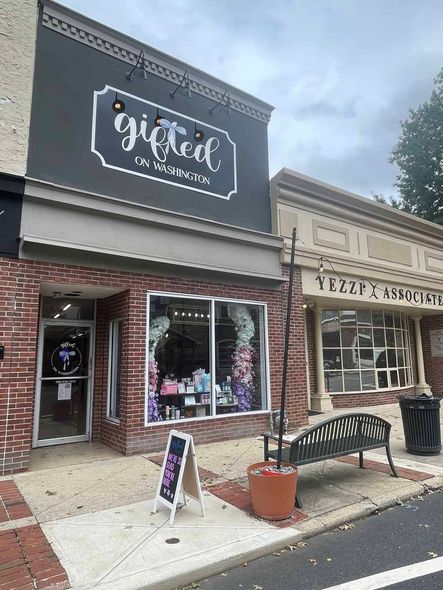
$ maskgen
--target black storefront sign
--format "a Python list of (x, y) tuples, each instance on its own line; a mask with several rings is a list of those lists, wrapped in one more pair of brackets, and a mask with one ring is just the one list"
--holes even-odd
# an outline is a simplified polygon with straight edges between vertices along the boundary
[[(91, 151), (99, 157), (103, 166), (108, 168), (221, 198), (228, 199), (237, 192), (236, 145), (230, 138), (228, 132), (118, 89), (107, 85), (103, 90), (94, 92), (93, 107)], [(125, 107), (119, 112), (115, 112), (113, 105), (117, 98)], [(196, 135), (201, 138), (198, 142)]]
[(166, 450), (166, 463), (163, 468), (162, 475), (162, 480), (159, 494), (163, 499), (172, 504), (174, 503), (174, 499), (177, 492), (177, 485), (180, 473), (184, 466), (183, 460), (186, 443), (186, 440), (175, 435), (172, 435), (170, 439), (168, 447)]
[(204, 504), (195, 454), (195, 450), (192, 435), (186, 434), (173, 429), (169, 433), (168, 441), (163, 462), (155, 500), (154, 499), (153, 512), (156, 513), (159, 503), (165, 504), (171, 511), (169, 525), (173, 524), (178, 504), (179, 494), (182, 493), (184, 502), (186, 505), (186, 495), (194, 499), (199, 502), (202, 516), (205, 516)]

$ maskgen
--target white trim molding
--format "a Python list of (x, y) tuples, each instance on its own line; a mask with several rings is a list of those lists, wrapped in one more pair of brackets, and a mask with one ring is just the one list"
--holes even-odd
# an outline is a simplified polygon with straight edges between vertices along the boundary
[(127, 64), (128, 71), (136, 64), (142, 48), (144, 52), (143, 68), (148, 72), (175, 84), (180, 82), (185, 71), (189, 71), (189, 87), (192, 92), (206, 97), (217, 103), (222, 100), (227, 89), (230, 95), (229, 108), (267, 124), (274, 109), (271, 105), (252, 96), (176, 59), (150, 47), (143, 43), (73, 11), (64, 6), (45, 0), (42, 12), (42, 25), (77, 42), (81, 43)]
[[(247, 416), (257, 414), (269, 414), (271, 410), (270, 372), (269, 361), (269, 349), (267, 303), (263, 301), (257, 301), (209, 296), (191, 295), (183, 293), (147, 291), (146, 296), (147, 311), (146, 318), (145, 385), (145, 427), (151, 427), (166, 424), (211, 420), (223, 418)], [(148, 373), (149, 353), (150, 296), (158, 296), (187, 299), (208, 302), (210, 306), (209, 345), (209, 356), (211, 379), (211, 415), (202, 417), (184, 418), (149, 422), (147, 412), (149, 389), (149, 377)], [(237, 304), (253, 305), (261, 307), (263, 311), (263, 332), (260, 336), (260, 345), (264, 353), (260, 359), (261, 365), (262, 395), (262, 402), (266, 407), (260, 410), (245, 412), (237, 412), (222, 414), (216, 414), (217, 407), (215, 400), (215, 318), (215, 305), (218, 302)]]

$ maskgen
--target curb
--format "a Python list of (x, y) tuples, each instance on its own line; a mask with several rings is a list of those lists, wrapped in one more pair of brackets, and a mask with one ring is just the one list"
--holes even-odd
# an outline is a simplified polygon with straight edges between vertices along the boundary
[[(186, 575), (176, 575), (165, 583), (154, 583), (139, 590), (177, 590), (197, 580), (202, 580), (242, 565), (246, 562), (254, 560), (266, 556), (275, 551), (282, 549), (282, 541), (281, 539), (262, 546), (243, 551), (239, 554), (204, 565)], [(295, 529), (285, 529), (290, 533), (283, 542), (283, 546), (294, 544), (302, 540), (302, 536), (301, 532)]]
[[(396, 494), (386, 494), (373, 499), (374, 500), (365, 499), (357, 503), (338, 509), (327, 514), (310, 519), (306, 521), (302, 521), (298, 526), (303, 535), (303, 539), (307, 539), (315, 535), (331, 531), (344, 524), (356, 521), (380, 511), (385, 510), (394, 506), (399, 502), (405, 502), (418, 495), (423, 495), (427, 493), (427, 486), (417, 482), (412, 482), (407, 488), (400, 493)], [(443, 476), (442, 478), (439, 487), (443, 487)]]

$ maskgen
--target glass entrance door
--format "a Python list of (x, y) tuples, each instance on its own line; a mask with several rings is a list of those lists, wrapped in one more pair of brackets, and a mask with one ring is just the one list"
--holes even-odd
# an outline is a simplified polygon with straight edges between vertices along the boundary
[(39, 348), (39, 360), (34, 441), (34, 446), (41, 446), (89, 440), (90, 388), (92, 359), (91, 350), (91, 340), (92, 324), (46, 321), (42, 320)]

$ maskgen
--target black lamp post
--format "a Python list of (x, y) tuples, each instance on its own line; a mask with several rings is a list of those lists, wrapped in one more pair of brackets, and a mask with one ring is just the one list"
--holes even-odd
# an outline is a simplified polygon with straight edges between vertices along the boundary
[(289, 347), (291, 315), (292, 307), (292, 295), (293, 291), (295, 250), (296, 236), (296, 229), (294, 226), (292, 234), (291, 257), (289, 272), (289, 279), (287, 305), (286, 325), (283, 361), (282, 386), (280, 412), (279, 435), (278, 443), (277, 464), (277, 469), (280, 469), (283, 443), (283, 436), (286, 394)]

